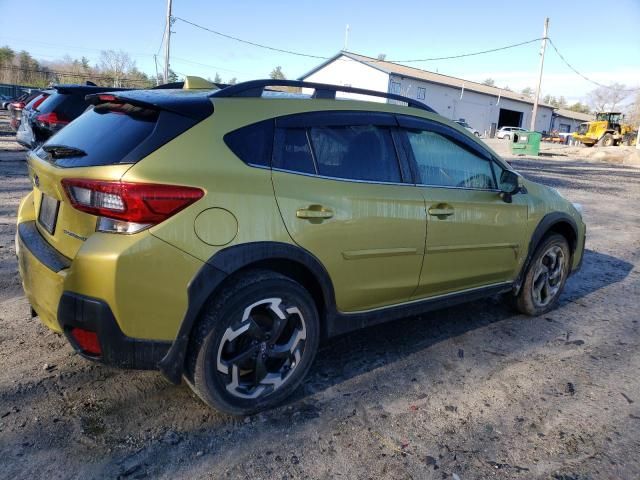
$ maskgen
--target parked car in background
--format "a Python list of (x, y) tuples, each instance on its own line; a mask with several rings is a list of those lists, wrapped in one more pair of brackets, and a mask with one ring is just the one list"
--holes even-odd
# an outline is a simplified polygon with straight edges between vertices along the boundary
[(497, 138), (502, 139), (510, 140), (515, 132), (520, 132), (527, 131), (527, 130), (519, 127), (503, 126), (497, 131), (496, 136)]
[(10, 113), (10, 126), (14, 132), (17, 132), (21, 121), (22, 111), (27, 104), (28, 104), (42, 93), (41, 91), (37, 90), (30, 93), (26, 95), (21, 96), (17, 100), (10, 103), (8, 108)]
[(55, 85), (51, 90), (46, 91), (47, 97), (41, 101), (26, 113), (27, 107), (23, 113), (21, 125), (17, 133), (17, 142), (28, 148), (34, 148), (47, 140), (84, 112), (90, 105), (84, 96), (111, 91), (121, 91), (127, 89), (89, 85), (70, 85)]
[[(82, 357), (121, 367), (159, 369), (174, 383), (184, 379), (206, 403), (226, 413), (244, 416), (279, 404), (294, 391), (310, 368), (320, 340), (372, 325), (503, 292), (526, 315), (542, 315), (556, 306), (569, 275), (581, 268), (586, 228), (579, 210), (555, 190), (522, 177), (483, 142), (419, 101), (397, 95), (338, 86), (283, 80), (258, 80), (206, 91), (180, 90), (139, 90), (91, 95), (94, 106), (28, 156), (32, 190), (21, 202), (17, 217), (16, 251), (25, 295), (45, 326), (64, 335)], [(337, 91), (405, 102), (408, 106), (352, 100), (334, 101)], [(271, 85), (314, 89), (319, 98), (265, 91)]]
[(45, 90), (36, 96), (28, 103), (24, 107), (21, 112), (18, 127), (16, 133), (16, 140), (21, 144), (29, 148), (31, 147), (20, 140), (24, 138), (27, 129), (30, 133), (29, 121), (37, 112), (37, 108), (50, 96), (53, 91), (51, 90)]
[(7, 109), (8, 104), (14, 99), (9, 95), (5, 95), (3, 94), (1, 95), (0, 96), (0, 109), (4, 110)]
[(0, 107), (5, 110), (9, 110), (9, 107), (11, 103), (19, 101), (27, 97), (29, 95), (25, 93), (22, 93), (22, 94), (0, 101)]
[(453, 121), (464, 128), (474, 135), (478, 137), (480, 136), (480, 133), (469, 125), (464, 119), (461, 119)]

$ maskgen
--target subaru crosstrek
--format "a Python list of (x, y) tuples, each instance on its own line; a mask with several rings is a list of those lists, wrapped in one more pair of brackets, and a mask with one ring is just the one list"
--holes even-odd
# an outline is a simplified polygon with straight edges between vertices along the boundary
[[(580, 210), (562, 197), (557, 191), (525, 179), (480, 140), (414, 99), (353, 88), (282, 80), (253, 81), (213, 90), (194, 90), (189, 79), (182, 90), (129, 91), (102, 93), (88, 98), (94, 106), (29, 155), (28, 166), (33, 188), (19, 206), (17, 237), (19, 268), (26, 296), (44, 325), (65, 335), (73, 347), (85, 357), (125, 368), (158, 369), (177, 384), (183, 378), (207, 404), (230, 414), (249, 414), (278, 404), (298, 386), (311, 365), (320, 340), (374, 324), (495, 294), (507, 294), (523, 314), (539, 315), (555, 307), (569, 274), (580, 268), (586, 233)], [(389, 103), (335, 98), (336, 91), (387, 98)], [(272, 86), (302, 87), (313, 94), (298, 94), (268, 90)]]

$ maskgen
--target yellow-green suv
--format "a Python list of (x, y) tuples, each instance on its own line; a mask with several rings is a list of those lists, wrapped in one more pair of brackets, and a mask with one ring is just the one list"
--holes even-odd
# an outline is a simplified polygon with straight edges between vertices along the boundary
[[(116, 92), (91, 96), (93, 107), (30, 155), (27, 162), (34, 189), (20, 202), (16, 247), (24, 289), (33, 309), (47, 327), (66, 336), (73, 347), (85, 357), (121, 367), (159, 369), (175, 383), (184, 378), (205, 403), (230, 414), (246, 414), (277, 405), (298, 386), (311, 365), (320, 340), (374, 324), (494, 294), (509, 293), (522, 313), (538, 316), (555, 306), (569, 274), (581, 266), (586, 230), (579, 211), (554, 190), (524, 179), (480, 140), (416, 100), (391, 94), (327, 85), (271, 80), (249, 82), (214, 90), (164, 90)], [(382, 98), (389, 103), (336, 98), (336, 92)], [(301, 87), (312, 95), (270, 91), (270, 86)]]

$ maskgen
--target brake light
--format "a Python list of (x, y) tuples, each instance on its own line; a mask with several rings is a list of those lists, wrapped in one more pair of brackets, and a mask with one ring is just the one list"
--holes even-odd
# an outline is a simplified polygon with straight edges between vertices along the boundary
[(99, 96), (98, 94), (98, 99), (102, 102), (112, 102), (116, 101), (116, 97), (114, 95), (106, 94), (100, 94)]
[(101, 348), (97, 333), (95, 332), (80, 328), (75, 327), (71, 329), (70, 333), (73, 338), (82, 352), (89, 355), (96, 356), (101, 355)]
[(48, 113), (44, 113), (37, 115), (35, 119), (41, 127), (46, 128), (56, 128), (61, 127), (68, 124), (69, 121), (53, 112)]
[(162, 222), (203, 197), (204, 193), (200, 188), (182, 186), (138, 183), (113, 181), (103, 181), (79, 179), (63, 179), (62, 184), (74, 208), (81, 211), (101, 217), (98, 223), (98, 230), (115, 233), (135, 233), (144, 229)]

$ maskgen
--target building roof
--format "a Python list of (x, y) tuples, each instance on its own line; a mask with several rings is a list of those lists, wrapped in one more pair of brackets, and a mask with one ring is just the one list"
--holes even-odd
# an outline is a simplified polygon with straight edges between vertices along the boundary
[(568, 118), (585, 122), (591, 121), (595, 118), (593, 114), (587, 114), (566, 109), (561, 108), (557, 108), (554, 113), (558, 116)]
[[(343, 56), (367, 65), (373, 68), (384, 72), (388, 74), (393, 74), (457, 88), (463, 88), (467, 90), (490, 95), (514, 100), (530, 104), (534, 103), (533, 99), (521, 93), (490, 86), (475, 82), (411, 67), (350, 52), (341, 51), (299, 78), (302, 80), (319, 70), (328, 64)], [(554, 106), (539, 102), (539, 105), (553, 109)]]

